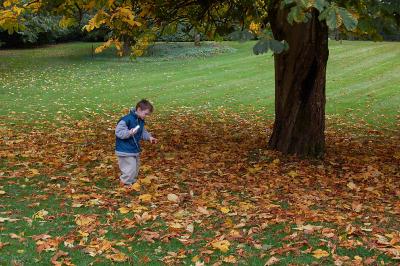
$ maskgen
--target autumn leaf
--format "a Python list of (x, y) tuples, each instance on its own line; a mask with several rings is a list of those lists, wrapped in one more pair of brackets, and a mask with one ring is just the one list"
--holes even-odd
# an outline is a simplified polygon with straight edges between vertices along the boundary
[(356, 212), (360, 212), (362, 210), (362, 206), (363, 206), (361, 203), (357, 202), (353, 202), (352, 205), (352, 210), (354, 210)]
[(265, 262), (264, 266), (268, 266), (273, 265), (279, 262), (281, 260), (273, 256), (271, 257), (270, 257), (266, 263)]
[(167, 195), (168, 200), (172, 202), (176, 202), (175, 203), (179, 202), (179, 197), (175, 194), (170, 193), (170, 194)]
[(222, 213), (226, 214), (230, 212), (230, 209), (227, 207), (221, 207), (220, 210)]
[(63, 264), (57, 261), (60, 257), (62, 257), (68, 256), (68, 253), (60, 250), (59, 251), (58, 250), (51, 259), (51, 263), (54, 265), (61, 265)]
[(11, 243), (7, 242), (6, 243), (0, 242), (0, 243), (0, 250), (5, 246), (9, 245)]
[(322, 258), (323, 257), (328, 257), (329, 255), (329, 253), (327, 251), (319, 249), (315, 250), (313, 252), (313, 257), (317, 258), (318, 259)]
[(231, 244), (230, 243), (228, 240), (218, 240), (220, 241), (215, 241), (211, 243), (212, 247), (215, 249), (217, 249), (221, 251), (222, 252), (226, 252), (228, 251)]
[(210, 212), (205, 208), (201, 206), (200, 205), (197, 209), (198, 212), (202, 214), (207, 215), (207, 216), (210, 215)]
[(128, 260), (128, 256), (127, 256), (123, 253), (117, 253), (113, 254), (108, 254), (107, 253), (106, 258), (116, 262), (124, 262)]
[(125, 214), (130, 212), (130, 209), (126, 207), (121, 207), (117, 210), (119, 210), (121, 214)]
[(32, 217), (32, 219), (44, 219), (44, 217), (48, 215), (48, 211), (47, 211), (43, 209), (35, 213)]
[(76, 215), (75, 218), (75, 223), (79, 226), (86, 226), (91, 224), (96, 221), (96, 217), (95, 216), (83, 215)]
[(192, 224), (188, 224), (186, 227), (186, 231), (190, 232), (188, 233), (193, 233), (194, 231), (194, 225), (191, 223)]
[(237, 259), (232, 255), (231, 255), (227, 257), (225, 257), (223, 258), (223, 262), (230, 263), (234, 264), (237, 263)]
[(353, 182), (352, 181), (348, 183), (347, 182), (347, 187), (348, 187), (352, 190), (358, 190), (358, 189), (357, 185)]
[(141, 187), (139, 182), (134, 183), (131, 187), (131, 189), (132, 189), (139, 192)]
[(143, 202), (150, 202), (152, 198), (152, 195), (150, 194), (144, 194), (139, 196), (139, 200)]
[(3, 195), (7, 193), (3, 190), (0, 190), (0, 195)]
[(0, 223), (2, 223), (6, 221), (10, 222), (14, 222), (20, 220), (18, 219), (9, 218), (7, 217), (8, 218), (0, 217), (0, 218)]

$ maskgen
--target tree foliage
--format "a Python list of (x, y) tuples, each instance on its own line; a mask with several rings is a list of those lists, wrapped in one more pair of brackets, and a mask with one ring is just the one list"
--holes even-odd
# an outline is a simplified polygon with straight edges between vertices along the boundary
[[(61, 17), (59, 23), (61, 27), (80, 26), (84, 30), (90, 32), (101, 27), (109, 28), (110, 33), (106, 42), (95, 51), (99, 52), (114, 44), (121, 56), (126, 48), (131, 49), (134, 56), (140, 56), (155, 37), (168, 28), (169, 31), (176, 29), (177, 23), (187, 23), (197, 31), (217, 38), (224, 34), (238, 32), (232, 36), (238, 39), (245, 39), (252, 38), (252, 33), (258, 35), (260, 40), (254, 48), (255, 53), (260, 53), (268, 51), (279, 52), (288, 48), (283, 43), (279, 44), (275, 42), (269, 28), (269, 14), (276, 8), (288, 8), (289, 12), (287, 18), (290, 23), (298, 23), (307, 22), (310, 18), (312, 10), (316, 9), (320, 12), (319, 19), (325, 21), (329, 28), (352, 32), (359, 35), (369, 35), (377, 39), (383, 30), (398, 27), (399, 21), (399, 5), (397, 1), (390, 0), (380, 1), (376, 0), (348, 1), (339, 0), (335, 1), (321, 0), (265, 0), (249, 1), (245, 0), (191, 1), (172, 0), (164, 1), (151, 0), (139, 1), (97, 0), (58, 0), (54, 1), (46, 0), (8, 0), (1, 1), (0, 20), (0, 28), (10, 33), (23, 30), (28, 26), (25, 14), (36, 14), (40, 11), (45, 10)], [(83, 14), (90, 14), (90, 19), (82, 25)]]

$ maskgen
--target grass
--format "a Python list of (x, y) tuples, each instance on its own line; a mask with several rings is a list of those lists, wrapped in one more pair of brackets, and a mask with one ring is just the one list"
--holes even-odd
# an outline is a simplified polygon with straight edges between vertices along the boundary
[[(316, 168), (312, 163), (290, 161), (277, 166), (272, 163), (278, 155), (260, 149), (261, 138), (247, 138), (249, 132), (264, 133), (265, 123), (259, 126), (257, 116), (273, 118), (274, 82), (273, 59), (270, 54), (259, 56), (252, 55), (252, 42), (243, 43), (225, 42), (216, 46), (208, 44), (197, 50), (190, 44), (157, 45), (150, 56), (134, 60), (115, 58), (111, 50), (91, 58), (91, 43), (69, 43), (34, 49), (14, 50), (0, 50), (0, 115), (3, 119), (0, 130), (4, 135), (0, 140), (8, 150), (0, 153), (0, 192), (0, 218), (17, 218), (15, 222), (0, 222), (0, 265), (48, 265), (56, 251), (51, 250), (39, 252), (35, 235), (48, 234), (53, 240), (60, 236), (58, 249), (68, 252), (71, 262), (77, 265), (110, 265), (111, 260), (102, 255), (90, 256), (85, 248), (92, 240), (95, 247), (101, 239), (115, 241), (112, 246), (130, 257), (126, 264), (162, 265), (166, 263), (194, 265), (196, 260), (213, 263), (230, 260), (234, 255), (239, 265), (263, 265), (272, 255), (281, 259), (277, 265), (300, 264), (334, 264), (332, 256), (316, 260), (303, 240), (316, 249), (331, 251), (337, 246), (337, 253), (351, 265), (356, 263), (357, 256), (395, 265), (396, 261), (382, 252), (372, 249), (375, 233), (399, 232), (395, 208), (399, 195), (387, 192), (396, 188), (393, 161), (399, 156), (391, 139), (387, 151), (371, 142), (352, 142), (347, 154), (343, 147), (350, 140), (340, 136), (328, 140), (328, 159)], [(345, 42), (341, 43), (331, 41), (327, 78), (327, 107), (328, 123), (362, 123), (381, 129), (397, 129), (400, 112), (400, 43)], [(118, 114), (141, 98), (148, 98), (155, 103), (158, 122), (152, 125), (164, 139), (163, 147), (146, 148), (142, 177), (156, 173), (161, 179), (147, 188), (146, 193), (160, 193), (163, 197), (173, 189), (183, 194), (192, 189), (196, 190), (192, 201), (183, 209), (196, 215), (196, 211), (190, 208), (206, 198), (217, 215), (194, 222), (193, 243), (181, 242), (184, 230), (176, 234), (166, 224), (171, 217), (183, 223), (181, 219), (174, 216), (177, 211), (162, 200), (154, 205), (143, 204), (150, 212), (159, 215), (157, 219), (126, 228), (127, 221), (137, 219), (133, 213), (121, 214), (118, 208), (138, 203), (137, 194), (121, 194), (114, 176), (113, 138), (107, 130), (114, 123)], [(383, 209), (376, 201), (362, 203), (374, 211), (361, 216), (377, 230), (369, 235), (346, 234), (344, 224), (335, 225), (335, 215), (341, 214), (354, 224), (360, 214), (353, 214), (349, 205), (358, 195), (356, 191), (347, 192), (347, 178), (369, 166), (382, 170), (383, 181), (377, 179), (365, 180), (365, 186), (375, 189), (385, 197)], [(259, 178), (268, 185), (268, 202), (273, 202), (272, 212), (261, 209), (257, 214), (271, 215), (276, 221), (255, 234), (246, 235), (252, 227), (252, 219), (245, 216), (237, 206), (251, 198), (257, 206), (262, 188), (253, 182)], [(176, 109), (181, 113), (188, 109), (192, 112), (231, 110), (249, 118), (250, 122), (232, 121), (223, 114), (213, 122), (213, 133), (201, 124), (178, 113), (177, 125), (157, 123)], [(316, 217), (319, 211), (330, 210), (323, 225), (341, 234), (330, 239), (318, 233), (310, 235), (296, 230), (295, 218), (304, 219), (298, 207)], [(220, 233), (229, 236), (231, 229), (244, 219), (248, 221), (246, 226), (237, 230), (244, 236), (238, 240), (230, 239), (232, 245), (227, 253), (212, 249), (209, 244)], [(32, 139), (25, 126), (48, 121), (63, 123), (62, 132), (57, 132), (51, 124), (48, 131), (35, 131)], [(294, 190), (300, 180), (285, 178), (288, 165), (303, 175), (309, 186), (299, 193)], [(99, 223), (95, 228), (77, 226), (75, 218), (79, 215), (97, 215)], [(240, 213), (232, 217), (231, 227), (217, 207), (223, 202)], [(143, 230), (158, 231), (163, 238), (150, 243), (141, 239)], [(307, 194), (314, 195), (322, 208), (304, 208), (302, 197), (308, 201)], [(327, 198), (332, 188), (346, 207), (343, 213), (328, 200), (336, 200), (336, 195)], [(105, 120), (89, 121), (90, 127), (75, 122), (85, 117), (99, 118), (96, 114), (107, 116)], [(379, 219), (386, 207), (394, 218), (386, 224)], [(189, 164), (200, 162), (209, 166), (208, 174)], [(248, 160), (240, 160), (241, 168), (235, 168), (238, 153), (249, 154)], [(43, 209), (49, 212), (45, 218), (35, 218), (34, 214)], [(353, 244), (360, 240), (364, 246), (346, 247), (348, 237)], [(210, 200), (208, 192), (217, 191), (220, 198)], [(194, 185), (192, 178), (200, 178), (205, 187)], [(182, 156), (183, 164), (165, 157)], [(283, 251), (294, 243), (299, 243), (295, 251)], [(64, 243), (68, 239), (75, 239), (73, 248)], [(71, 196), (88, 195), (89, 199), (75, 199)], [(39, 175), (29, 175), (32, 168), (38, 169)], [(225, 183), (223, 174), (227, 174), (233, 181)], [(326, 172), (327, 180), (321, 177), (321, 166)], [(237, 130), (237, 138), (225, 133)], [(75, 201), (82, 203), (84, 207), (73, 207)], [(253, 170), (262, 165), (265, 173)], [(189, 131), (182, 123), (192, 123)], [(187, 137), (179, 142), (179, 133)], [(166, 133), (164, 127), (175, 127)], [(183, 249), (185, 257), (177, 258)], [(330, 189), (320, 187), (319, 181)]]
[[(244, 113), (253, 111), (273, 117), (274, 109), (274, 80), (273, 59), (271, 54), (256, 56), (252, 54), (252, 42), (242, 43), (228, 42), (221, 45), (233, 48), (219, 48), (216, 54), (212, 56), (193, 56), (193, 48), (189, 44), (185, 46), (167, 47), (165, 56), (159, 48), (155, 49), (158, 60), (147, 57), (135, 61), (115, 58), (111, 51), (90, 58), (91, 44), (85, 43), (72, 43), (56, 45), (43, 48), (19, 50), (0, 50), (0, 116), (21, 115), (28, 120), (47, 119), (53, 120), (59, 112), (77, 118), (93, 113), (114, 112), (133, 105), (139, 98), (149, 98), (154, 102), (158, 112), (163, 113), (179, 107), (185, 107), (200, 110), (207, 109), (214, 111), (221, 107)], [(331, 40), (327, 76), (327, 115), (335, 117), (340, 117), (351, 122), (365, 121), (373, 126), (395, 128), (398, 124), (400, 95), (399, 91), (400, 77), (400, 43), (349, 42), (345, 41), (341, 44)], [(202, 55), (214, 51), (206, 46), (198, 53)], [(173, 56), (179, 54), (176, 49), (185, 55), (174, 59)]]

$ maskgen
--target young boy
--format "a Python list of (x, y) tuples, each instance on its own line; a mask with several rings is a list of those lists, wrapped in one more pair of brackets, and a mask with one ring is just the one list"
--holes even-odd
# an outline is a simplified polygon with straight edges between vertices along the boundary
[(118, 122), (115, 130), (116, 140), (116, 145), (115, 149), (118, 160), (119, 167), (122, 173), (120, 177), (122, 184), (126, 185), (130, 185), (136, 182), (136, 178), (139, 171), (139, 156), (141, 151), (140, 144), (140, 140), (147, 140), (153, 143), (157, 143), (157, 141), (144, 127), (145, 124), (144, 119), (153, 112), (153, 107), (149, 101), (143, 99), (136, 104), (136, 108), (130, 110), (129, 114), (121, 118)]

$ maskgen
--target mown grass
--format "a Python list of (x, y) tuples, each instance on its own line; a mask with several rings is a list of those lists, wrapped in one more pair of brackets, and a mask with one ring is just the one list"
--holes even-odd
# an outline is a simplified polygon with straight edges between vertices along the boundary
[[(114, 58), (113, 51), (91, 57), (91, 43), (69, 43), (34, 49), (16, 50), (0, 50), (0, 115), (5, 116), (21, 115), (28, 120), (46, 119), (53, 120), (59, 112), (78, 118), (92, 113), (117, 112), (124, 108), (134, 105), (138, 99), (147, 98), (153, 101), (159, 113), (169, 112), (175, 108), (185, 107), (196, 110), (208, 109), (216, 112), (220, 106), (242, 113), (256, 112), (272, 118), (274, 112), (274, 81), (273, 58), (270, 54), (259, 56), (252, 54), (252, 43), (223, 42), (214, 49), (209, 45), (205, 45), (196, 55), (191, 44), (182, 45), (158, 44), (155, 55), (134, 60)], [(398, 126), (400, 95), (399, 91), (400, 77), (400, 43), (353, 42), (345, 41), (341, 44), (331, 40), (327, 76), (327, 114), (354, 123), (369, 123), (376, 127), (386, 127), (393, 128)]]

